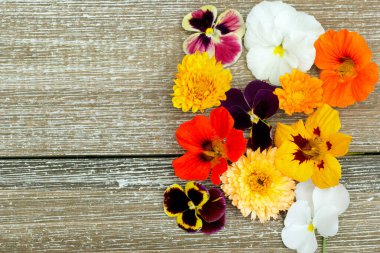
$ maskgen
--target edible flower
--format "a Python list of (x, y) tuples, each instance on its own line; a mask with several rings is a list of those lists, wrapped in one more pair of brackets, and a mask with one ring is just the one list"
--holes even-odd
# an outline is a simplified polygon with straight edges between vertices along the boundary
[(288, 4), (278, 1), (271, 2), (267, 1), (262, 1), (253, 8), (248, 15), (246, 22), (247, 29), (244, 41), (245, 47), (249, 50), (247, 56), (247, 61), (248, 67), (256, 78), (262, 80), (268, 80), (272, 84), (280, 86), (279, 77), (286, 73), (290, 73), (294, 67), (303, 72), (308, 71), (314, 63), (315, 55), (314, 43), (317, 39), (324, 31), (323, 27), (314, 17), (303, 12), (299, 12)]
[(322, 82), (320, 79), (310, 76), (294, 68), (291, 74), (287, 73), (280, 77), (280, 81), (282, 88), (278, 88), (273, 92), (278, 96), (279, 102), (279, 108), (285, 110), (285, 114), (291, 115), (296, 112), (303, 112), (306, 114), (311, 114), (314, 110), (316, 108), (322, 105), (322, 94), (323, 96)]
[(233, 128), (234, 121), (229, 112), (225, 108), (221, 107), (211, 111), (210, 118), (202, 115), (195, 116), (193, 119), (182, 124), (180, 126), (176, 132), (176, 137), (179, 145), (187, 151), (184, 155), (174, 160), (173, 165), (176, 176), (185, 180), (206, 180), (211, 172), (210, 180), (216, 185), (220, 185), (220, 175), (226, 171), (228, 166), (227, 160), (234, 162), (238, 160), (245, 151), (247, 142), (244, 138), (243, 131)]
[(216, 21), (217, 14), (217, 10), (215, 6), (210, 5), (206, 5), (197, 10), (190, 13), (185, 16), (182, 22), (182, 26), (185, 30), (190, 31), (197, 32), (186, 39), (183, 44), (183, 49), (186, 54), (192, 54), (197, 51), (204, 52), (208, 52), (211, 56), (215, 56), (216, 60), (226, 66), (230, 65), (236, 62), (240, 56), (242, 51), (242, 44), (241, 40), (245, 32), (245, 26), (243, 18), (238, 11), (231, 9), (227, 10), (220, 15)]
[(257, 218), (263, 223), (272, 219), (277, 219), (279, 212), (287, 210), (294, 201), (294, 196), (295, 182), (288, 177), (283, 175), (276, 167), (274, 163), (276, 148), (271, 148), (261, 152), (260, 149), (253, 151), (248, 148), (246, 156), (242, 156), (239, 160), (231, 165), (221, 178), (223, 184), (221, 186), (222, 189), (232, 202), (232, 205), (236, 206), (241, 212), (244, 217), (251, 216), (252, 221)]
[(279, 103), (277, 96), (273, 94), (275, 87), (270, 85), (265, 82), (257, 80), (254, 80), (247, 85), (243, 93), (240, 89), (232, 88), (226, 92), (226, 100), (221, 102), (221, 105), (226, 108), (234, 119), (234, 128), (244, 130), (250, 128), (251, 130), (248, 146), (253, 150), (260, 148), (263, 150), (271, 146), (273, 142), (270, 135), (272, 127), (265, 120), (274, 115), (278, 111)]
[(194, 182), (188, 182), (183, 190), (181, 186), (177, 184), (174, 184), (167, 188), (164, 194), (164, 212), (170, 217), (176, 217), (178, 226), (183, 229), (189, 232), (195, 232), (200, 231), (207, 234), (211, 234), (223, 229), (225, 222), (225, 216), (226, 202), (222, 192), (218, 188), (213, 188), (209, 190), (201, 184)]
[(344, 186), (340, 184), (334, 187), (326, 189), (320, 189), (316, 187), (308, 180), (307, 182), (299, 183), (296, 188), (296, 201), (289, 209), (284, 222), (285, 226), (281, 234), (282, 239), (287, 248), (298, 250), (296, 252), (311, 253), (315, 252), (318, 246), (315, 234), (316, 229), (324, 238), (336, 235), (338, 231), (338, 216), (344, 212), (348, 207), (350, 201), (348, 192)]
[(190, 110), (194, 113), (200, 110), (202, 113), (205, 109), (220, 105), (220, 101), (226, 99), (225, 92), (230, 89), (230, 83), (232, 79), (232, 75), (228, 69), (224, 69), (222, 64), (216, 61), (215, 57), (211, 57), (206, 53), (202, 53), (196, 52), (195, 54), (187, 55), (183, 58), (182, 64), (178, 65), (177, 79), (174, 80), (172, 104), (176, 108), (180, 108), (185, 112)]
[(277, 128), (275, 134), (275, 145), (279, 148), (276, 154), (275, 165), (283, 174), (288, 176), (295, 180), (302, 182), (311, 178), (314, 184), (320, 188), (326, 188), (338, 185), (341, 174), (341, 167), (336, 157), (344, 156), (348, 151), (349, 145), (351, 141), (352, 137), (338, 132), (341, 127), (339, 116), (339, 112), (324, 104), (319, 108), (306, 120), (306, 124), (301, 120), (290, 126), (280, 123), (277, 124)]
[(370, 93), (374, 91), (377, 82), (379, 78), (379, 69), (377, 64), (371, 61), (372, 53), (364, 39), (358, 33), (349, 31), (345, 29), (338, 31), (329, 30), (324, 34), (315, 42), (316, 54), (315, 65), (322, 70), (319, 77), (323, 80), (324, 102), (332, 106), (342, 107), (346, 107), (355, 103), (363, 101), (367, 98)]

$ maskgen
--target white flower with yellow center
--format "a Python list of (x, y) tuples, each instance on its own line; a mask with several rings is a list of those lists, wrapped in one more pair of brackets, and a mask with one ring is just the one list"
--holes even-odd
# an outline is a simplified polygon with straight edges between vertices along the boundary
[(296, 11), (293, 7), (280, 1), (271, 2), (263, 1), (255, 6), (248, 15), (246, 22), (246, 32), (244, 44), (248, 50), (247, 59), (248, 67), (256, 78), (262, 80), (269, 80), (271, 84), (280, 85), (279, 77), (286, 73), (290, 73), (294, 68), (304, 72), (308, 71), (314, 63), (315, 53), (314, 43), (320, 35), (324, 33), (324, 30), (320, 23), (312, 16), (305, 13)]
[(346, 210), (349, 204), (349, 194), (345, 187), (340, 184), (334, 187), (324, 189), (320, 189), (314, 186), (310, 179), (306, 182), (300, 183), (296, 186), (296, 197), (297, 201), (291, 206), (284, 221), (285, 225), (281, 235), (284, 243), (288, 248), (297, 250), (297, 252), (308, 253), (315, 252), (318, 246), (315, 234), (316, 229), (323, 237), (327, 237), (336, 235), (338, 231), (338, 216)]

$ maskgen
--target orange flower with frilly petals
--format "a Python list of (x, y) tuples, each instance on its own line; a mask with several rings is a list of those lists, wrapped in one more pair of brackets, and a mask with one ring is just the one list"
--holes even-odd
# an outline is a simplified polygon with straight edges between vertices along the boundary
[(280, 77), (280, 82), (283, 88), (275, 88), (274, 94), (278, 96), (279, 102), (279, 107), (284, 110), (286, 114), (291, 115), (296, 112), (303, 112), (306, 114), (311, 114), (314, 109), (322, 105), (322, 97), (323, 91), (322, 86), (322, 82), (319, 78), (312, 77), (298, 70), (294, 69), (291, 74), (286, 73), (286, 74)]
[(328, 30), (324, 35), (323, 33), (315, 43), (316, 53), (315, 65), (322, 70), (320, 77), (323, 82), (323, 92), (324, 102), (332, 106), (345, 107), (354, 104), (356, 101), (360, 102), (366, 99), (371, 92), (373, 91), (378, 80), (379, 70), (377, 64), (371, 61), (372, 53), (364, 39), (358, 33), (349, 31), (344, 29), (339, 31)]

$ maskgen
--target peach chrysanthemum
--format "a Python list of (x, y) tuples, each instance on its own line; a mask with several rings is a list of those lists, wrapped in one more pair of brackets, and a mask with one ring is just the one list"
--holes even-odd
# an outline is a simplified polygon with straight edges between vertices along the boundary
[(210, 57), (207, 52), (202, 53), (196, 52), (195, 54), (187, 55), (183, 58), (182, 64), (178, 65), (177, 79), (174, 80), (175, 84), (173, 87), (174, 92), (172, 100), (174, 108), (180, 108), (185, 112), (191, 109), (193, 113), (197, 112), (199, 109), (202, 113), (205, 109), (220, 105), (220, 100), (225, 100), (226, 98), (225, 92), (230, 89), (230, 83), (232, 79), (232, 76), (229, 70), (224, 68), (221, 62), (216, 61), (215, 57)]
[(284, 110), (286, 114), (291, 115), (296, 112), (303, 112), (306, 114), (311, 114), (314, 109), (322, 105), (323, 95), (323, 91), (322, 86), (323, 82), (319, 79), (314, 77), (311, 77), (307, 74), (295, 69), (294, 68), (291, 74), (286, 74), (280, 77), (280, 81), (282, 85), (282, 89), (278, 88), (273, 92), (278, 96), (279, 102), (279, 107)]
[(259, 218), (260, 222), (264, 223), (272, 218), (277, 219), (279, 212), (288, 209), (294, 201), (294, 196), (295, 182), (289, 178), (283, 175), (276, 168), (274, 164), (274, 159), (276, 148), (271, 148), (260, 153), (260, 149), (253, 151), (248, 148), (246, 156), (243, 155), (237, 162), (233, 163), (221, 177), (222, 185), (222, 189), (232, 202), (233, 205), (240, 209), (244, 217), (251, 215), (252, 220)]

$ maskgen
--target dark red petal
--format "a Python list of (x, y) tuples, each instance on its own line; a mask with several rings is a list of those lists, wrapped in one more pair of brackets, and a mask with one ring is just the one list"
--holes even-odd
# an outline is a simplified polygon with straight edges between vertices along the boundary
[(229, 34), (220, 36), (218, 41), (214, 40), (215, 50), (215, 57), (217, 61), (221, 61), (223, 65), (230, 65), (236, 62), (237, 60), (240, 56), (242, 51), (242, 47), (241, 40), (238, 35), (231, 33)]
[(201, 31), (204, 32), (208, 29), (206, 28), (211, 28), (213, 24), (213, 22), (215, 18), (213, 14), (210, 10), (204, 10), (198, 9), (200, 10), (195, 11), (192, 13), (192, 17), (189, 21), (189, 23), (192, 27)]
[(246, 149), (247, 141), (244, 137), (244, 133), (240, 130), (232, 129), (226, 140), (227, 154), (229, 160), (233, 162), (235, 162), (245, 153)]
[(214, 185), (218, 185), (221, 183), (220, 176), (228, 169), (228, 165), (226, 160), (223, 158), (222, 158), (218, 161), (219, 163), (214, 166), (211, 171), (211, 175), (210, 178), (212, 182)]
[(279, 101), (277, 96), (270, 90), (262, 90), (264, 89), (257, 91), (253, 104), (253, 110), (254, 114), (258, 116), (261, 119), (265, 119), (270, 117), (276, 113), (279, 107)]
[(201, 230), (200, 230), (202, 233), (209, 234), (209, 235), (217, 232), (224, 228), (226, 219), (225, 215), (223, 215), (220, 219), (216, 221), (211, 223), (203, 222), (203, 225)]
[(260, 120), (259, 120), (257, 124), (253, 124), (252, 127), (251, 132), (251, 136), (248, 143), (248, 147), (255, 151), (256, 149), (260, 148), (261, 151), (270, 147), (273, 143), (273, 141), (271, 137), (271, 131), (272, 127), (264, 123)]
[(211, 127), (210, 122), (208, 118), (202, 115), (198, 115), (200, 116), (196, 116), (191, 120), (186, 122), (180, 125), (176, 132), (176, 137), (178, 142), (180, 146), (186, 150), (193, 152), (203, 152), (203, 144), (208, 141), (212, 141), (216, 135), (215, 131)]
[(234, 127), (235, 129), (244, 130), (251, 127), (252, 124), (251, 119), (249, 114), (240, 107), (236, 106), (232, 106), (234, 107), (229, 108), (229, 111), (234, 120)]
[(226, 99), (225, 101), (221, 101), (221, 106), (222, 106), (228, 109), (234, 106), (237, 106), (243, 108), (241, 109), (247, 112), (251, 110), (251, 108), (247, 103), (241, 90), (236, 88), (232, 88), (224, 94), (226, 94)]
[(214, 222), (220, 219), (221, 217), (225, 215), (226, 207), (226, 201), (223, 193), (220, 189), (216, 188), (213, 188), (209, 190), (210, 197), (209, 200), (198, 212), (202, 219), (208, 223)]
[(188, 180), (203, 180), (207, 179), (210, 172), (211, 166), (211, 162), (205, 162), (202, 158), (202, 153), (195, 153), (187, 152), (182, 156), (176, 159), (172, 162), (176, 176), (181, 179)]
[(262, 89), (267, 90), (274, 91), (276, 87), (273, 86), (263, 81), (258, 80), (254, 80), (247, 85), (244, 91), (244, 95), (246, 100), (247, 101), (249, 106), (252, 107), (256, 95), (258, 91)]
[(164, 194), (164, 204), (165, 214), (166, 212), (168, 216), (174, 216), (178, 214), (183, 212), (188, 209), (188, 203), (189, 199), (186, 195), (182, 188), (179, 185), (175, 184), (167, 188)]
[(211, 127), (215, 130), (217, 135), (222, 139), (226, 138), (230, 131), (233, 127), (234, 123), (234, 121), (232, 117), (226, 108), (222, 107), (220, 107), (211, 111), (210, 116)]

